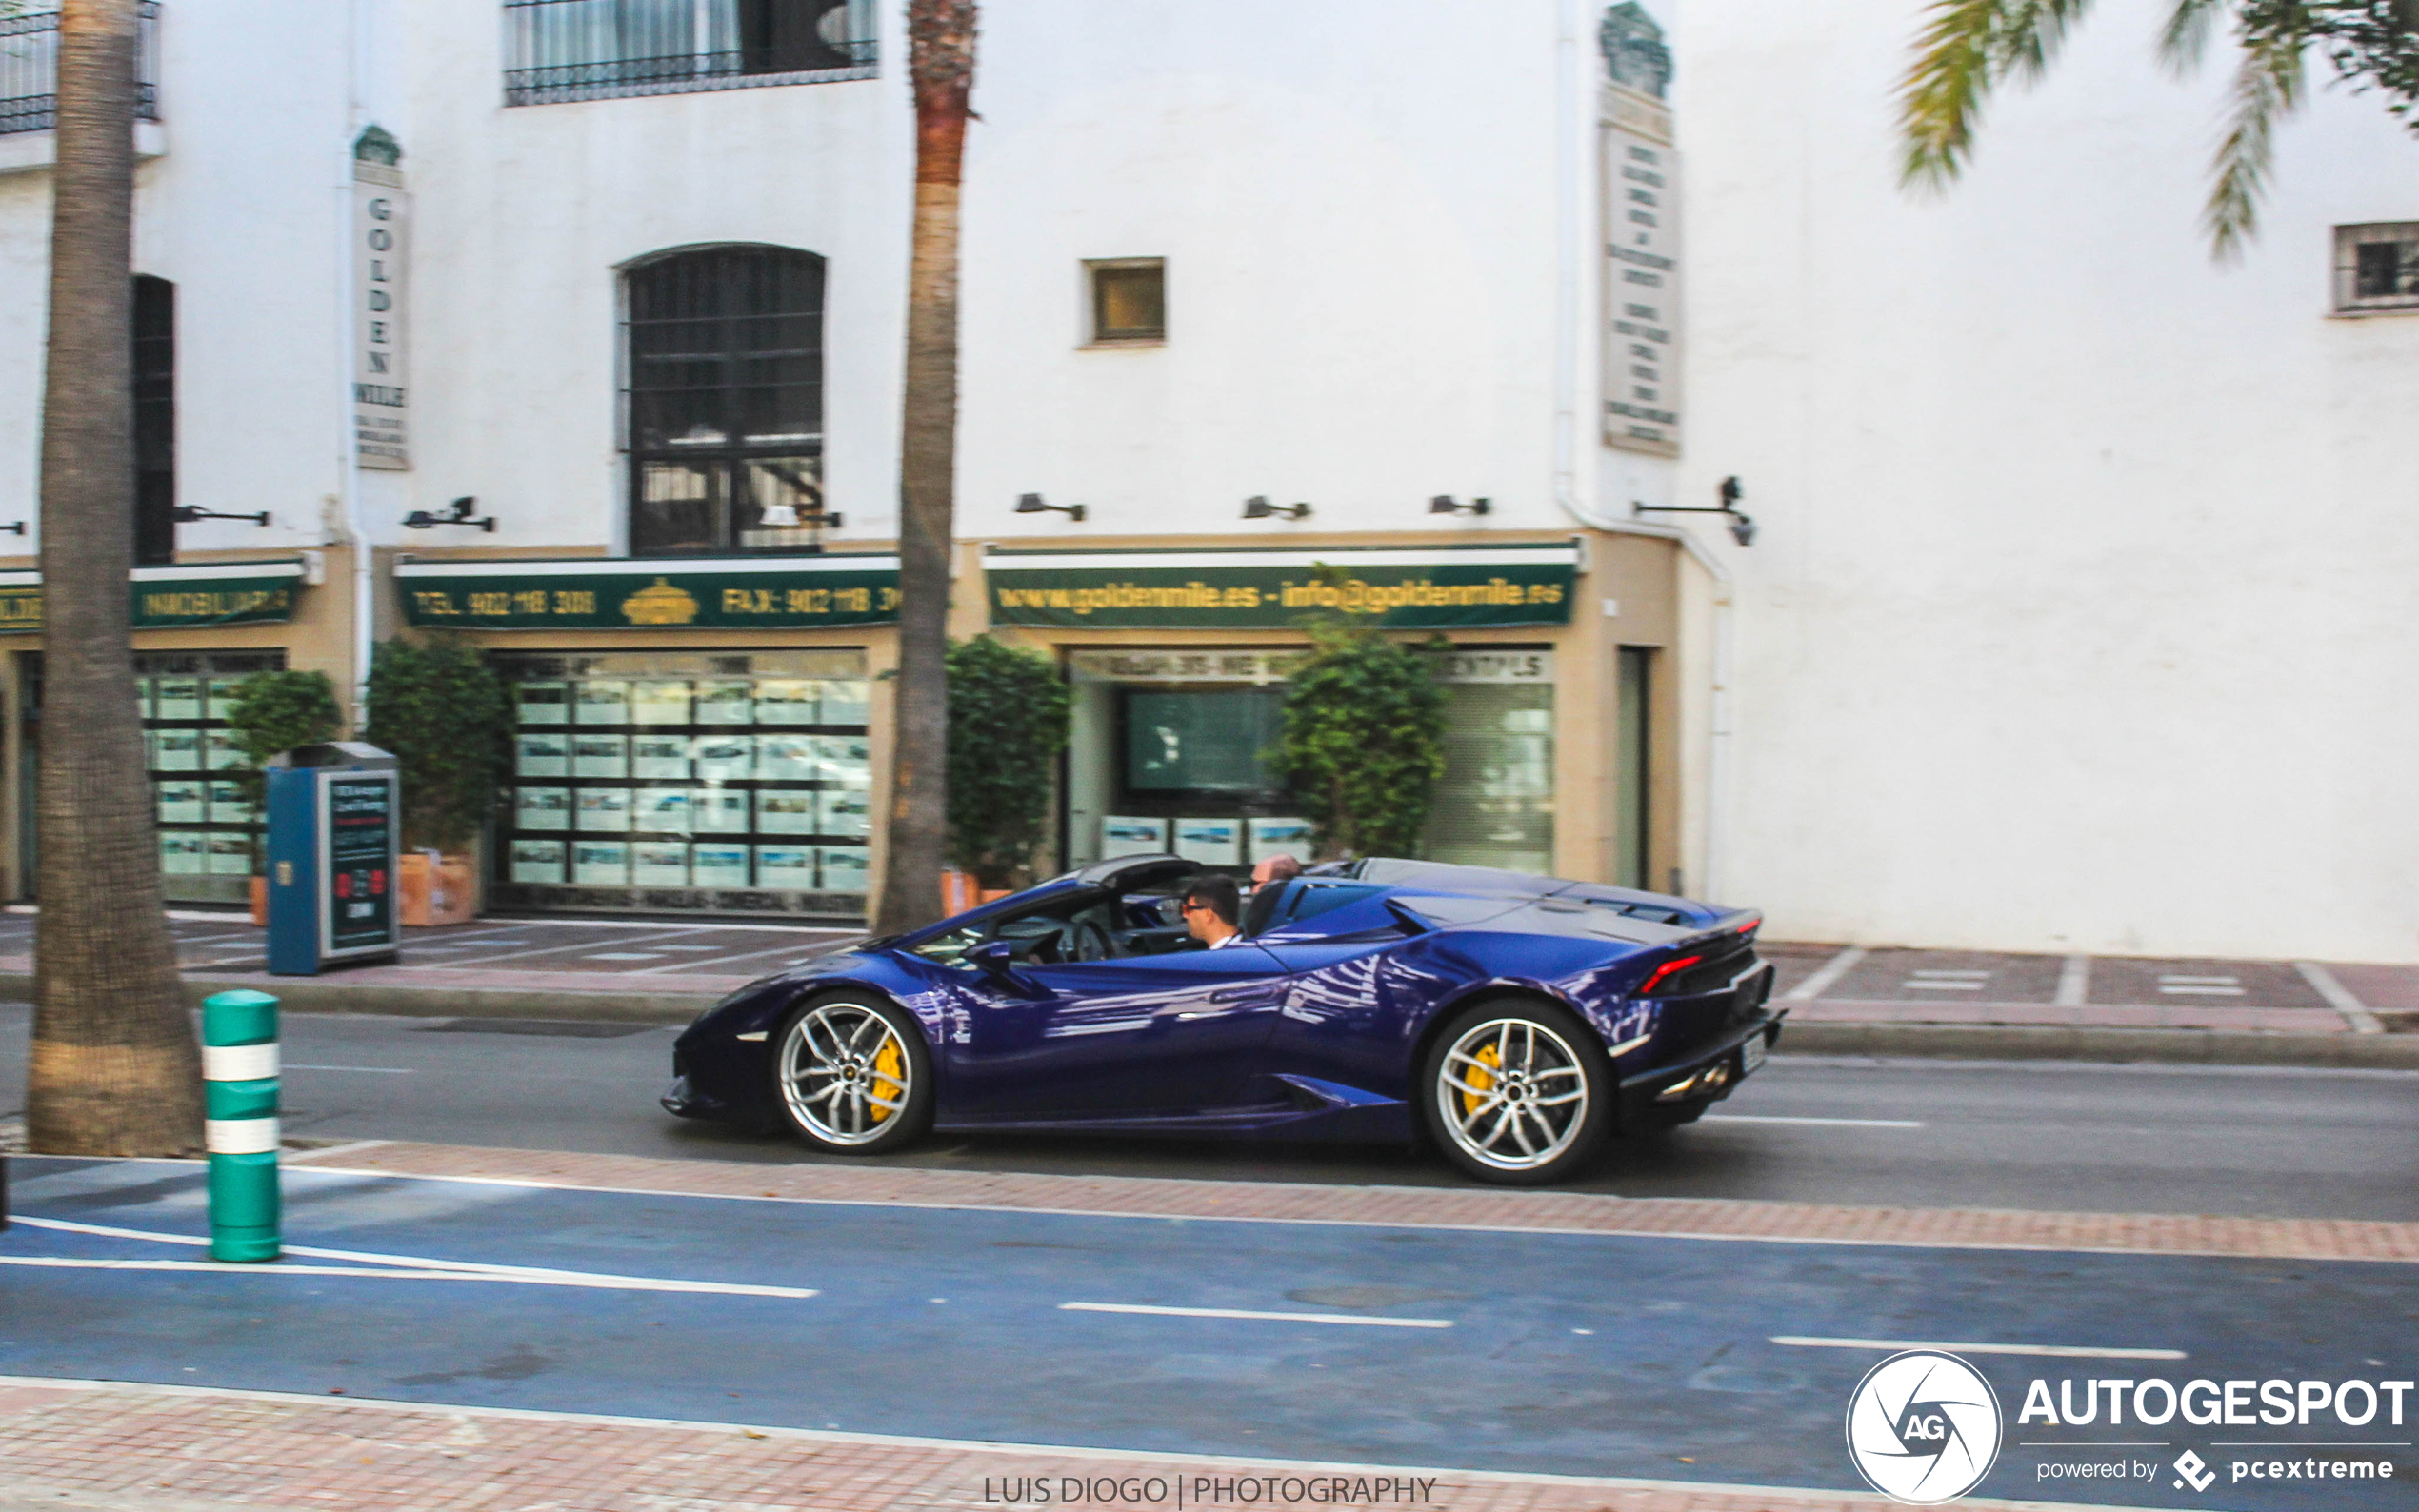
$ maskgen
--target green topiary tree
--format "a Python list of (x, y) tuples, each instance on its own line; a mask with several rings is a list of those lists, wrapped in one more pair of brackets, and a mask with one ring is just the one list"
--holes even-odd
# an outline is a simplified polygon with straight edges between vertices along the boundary
[(1445, 692), (1434, 677), (1429, 659), (1374, 628), (1335, 619), (1308, 622), (1312, 649), (1290, 666), (1280, 740), (1270, 754), (1271, 766), (1290, 783), (1316, 826), (1322, 854), (1414, 856), (1429, 815), (1434, 783), (1444, 771)]
[(425, 641), (389, 640), (377, 648), (367, 688), (367, 720), (363, 739), (396, 755), (401, 776), (402, 837), (405, 846), (458, 853), (480, 832), (504, 773), (512, 714), (505, 683), (470, 647), (434, 636)]
[[(341, 732), (343, 722), (333, 685), (323, 672), (280, 670), (255, 673), (240, 681), (231, 693), (228, 724), (246, 764), (230, 773), (256, 814), (265, 805), (265, 766), (271, 757), (296, 746), (331, 741)], [(258, 837), (254, 839), (252, 863), (256, 874), (262, 865)]]
[(1015, 649), (987, 635), (952, 645), (948, 653), (949, 726), (947, 775), (950, 858), (988, 888), (1010, 886), (1042, 843), (1055, 780), (1055, 762), (1068, 744), (1071, 695), (1058, 669), (1045, 657)]

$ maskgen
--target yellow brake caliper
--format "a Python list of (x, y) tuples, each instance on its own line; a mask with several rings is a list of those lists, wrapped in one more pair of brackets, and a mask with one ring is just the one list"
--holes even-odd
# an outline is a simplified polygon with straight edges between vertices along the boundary
[(1482, 1104), (1483, 1095), (1491, 1089), (1494, 1080), (1492, 1069), (1500, 1069), (1501, 1062), (1497, 1046), (1490, 1044), (1477, 1052), (1473, 1058), (1490, 1069), (1487, 1070), (1471, 1069), (1466, 1071), (1464, 1080), (1468, 1088), (1461, 1093), (1465, 1118), (1475, 1114)]
[[(894, 1104), (900, 1099), (903, 1087), (898, 1079), (904, 1070), (899, 1043), (895, 1038), (888, 1038), (874, 1059), (873, 1068), (876, 1074), (871, 1088), (872, 1095)], [(870, 1109), (874, 1122), (883, 1122), (895, 1110), (876, 1105)]]

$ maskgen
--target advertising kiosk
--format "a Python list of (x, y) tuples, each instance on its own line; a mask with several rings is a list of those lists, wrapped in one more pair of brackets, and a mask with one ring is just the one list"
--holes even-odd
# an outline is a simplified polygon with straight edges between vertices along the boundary
[(361, 742), (337, 742), (302, 746), (271, 758), (266, 774), (269, 873), (269, 971), (278, 975), (314, 975), (330, 966), (394, 959), (399, 940), (396, 879), (400, 814), (398, 762), (391, 754)]

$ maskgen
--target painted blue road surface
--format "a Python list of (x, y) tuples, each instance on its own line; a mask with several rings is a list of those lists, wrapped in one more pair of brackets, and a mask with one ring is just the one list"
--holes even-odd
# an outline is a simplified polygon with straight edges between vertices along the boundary
[[(2009, 1343), (2182, 1352), (2183, 1359), (1973, 1356), (2009, 1420), (1998, 1466), (1974, 1494), (2132, 1505), (2361, 1512), (2419, 1505), (2419, 1392), (2405, 1400), (2404, 1422), (2253, 1428), (2017, 1423), (2031, 1381), (2127, 1380), (2409, 1380), (2419, 1362), (2419, 1274), (2407, 1265), (1489, 1232), (744, 1201), (289, 1170), (286, 1262), (213, 1270), (199, 1247), (92, 1228), (194, 1239), (208, 1234), (201, 1169), (188, 1163), (13, 1161), (16, 1225), (0, 1236), (0, 1374), (134, 1381), (1105, 1448), (1860, 1490), (1842, 1435), (1850, 1390), (1888, 1349), (1776, 1343), (1775, 1338)], [(2389, 1461), (2393, 1481), (2228, 1480), (2233, 1461)], [(2119, 1462), (2158, 1469), (2148, 1480), (2044, 1479), (2043, 1465)], [(2167, 1464), (2189, 1447), (2219, 1474), (2205, 1494), (2177, 1486)]]

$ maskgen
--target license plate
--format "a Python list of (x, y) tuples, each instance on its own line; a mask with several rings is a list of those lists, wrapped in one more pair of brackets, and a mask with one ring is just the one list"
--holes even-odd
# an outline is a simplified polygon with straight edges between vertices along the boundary
[(1759, 1032), (1742, 1044), (1742, 1057), (1741, 1077), (1750, 1073), (1765, 1062), (1768, 1054), (1768, 1045), (1766, 1034)]

